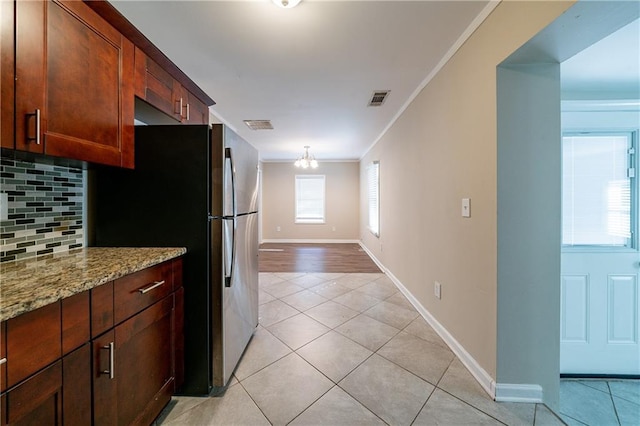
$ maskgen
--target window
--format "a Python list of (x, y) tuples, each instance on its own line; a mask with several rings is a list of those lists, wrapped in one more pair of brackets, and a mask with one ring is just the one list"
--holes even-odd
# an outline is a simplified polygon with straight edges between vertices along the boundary
[(632, 201), (635, 197), (633, 186), (635, 172), (632, 159), (634, 155), (632, 133), (581, 133), (563, 136), (562, 153), (563, 178), (562, 189), (562, 241), (564, 246), (591, 246), (632, 247)]
[(295, 194), (296, 200), (295, 209), (295, 219), (296, 223), (325, 223), (325, 175), (295, 175)]
[(368, 217), (369, 229), (374, 235), (379, 236), (379, 161), (374, 161), (367, 169), (368, 197)]

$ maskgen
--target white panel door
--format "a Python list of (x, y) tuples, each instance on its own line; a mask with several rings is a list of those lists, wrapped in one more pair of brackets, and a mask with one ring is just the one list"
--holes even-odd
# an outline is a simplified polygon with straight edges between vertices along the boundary
[(632, 133), (584, 134), (563, 137), (563, 241), (561, 289), (561, 346), (560, 371), (564, 374), (606, 374), (635, 375), (640, 374), (639, 314), (640, 294), (638, 287), (638, 274), (640, 270), (640, 257), (634, 232), (637, 227), (637, 186), (634, 169), (635, 159)]

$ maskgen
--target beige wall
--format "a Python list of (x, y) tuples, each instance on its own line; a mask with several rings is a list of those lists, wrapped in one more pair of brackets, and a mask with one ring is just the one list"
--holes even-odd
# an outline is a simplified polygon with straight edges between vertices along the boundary
[[(548, 1), (503, 1), (423, 90), (383, 137), (361, 160), (360, 237), (366, 246), (401, 282), (428, 312), (433, 315), (490, 376), (496, 379), (497, 305), (497, 165), (496, 66), (569, 7), (573, 2)], [(380, 160), (381, 201), (380, 239), (367, 232), (366, 167), (373, 160)], [(471, 218), (461, 218), (461, 198), (471, 198)], [(442, 283), (442, 300), (434, 297), (434, 280)]]
[[(266, 162), (262, 164), (262, 240), (282, 239), (287, 240), (359, 240), (359, 162), (324, 162), (320, 161), (318, 169), (312, 170), (306, 170), (295, 168), (291, 162)], [(310, 174), (325, 175), (326, 219), (325, 224), (295, 224), (295, 174)], [(278, 225), (281, 230), (277, 231)]]

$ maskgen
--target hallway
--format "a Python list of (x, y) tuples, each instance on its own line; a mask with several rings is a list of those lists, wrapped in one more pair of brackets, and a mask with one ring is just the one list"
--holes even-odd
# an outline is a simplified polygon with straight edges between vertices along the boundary
[(492, 401), (467, 370), (388, 278), (383, 273), (263, 272), (260, 276), (260, 324), (223, 396), (203, 398), (175, 396), (159, 420), (160, 425), (176, 425), (235, 424), (239, 425), (282, 424), (320, 425), (389, 424), (393, 425), (426, 424), (455, 425), (479, 424), (484, 425), (555, 425), (563, 423), (543, 405), (502, 403)]

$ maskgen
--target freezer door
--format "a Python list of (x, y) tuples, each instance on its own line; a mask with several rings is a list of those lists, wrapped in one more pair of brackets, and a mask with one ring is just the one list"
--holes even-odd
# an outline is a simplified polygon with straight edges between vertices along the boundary
[(222, 126), (220, 131), (223, 133), (225, 164), (225, 174), (224, 178), (225, 184), (225, 216), (232, 210), (232, 206), (235, 201), (235, 214), (240, 214), (254, 212), (258, 210), (258, 153), (256, 149), (243, 139), (227, 127)]
[(258, 254), (257, 213), (236, 217), (236, 253), (231, 285), (223, 288), (223, 340), (224, 344), (223, 369), (223, 376), (213, 384), (220, 387), (226, 385), (258, 324)]

